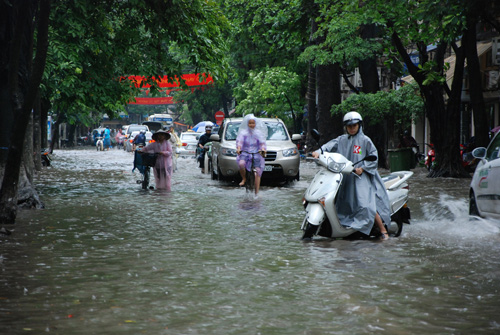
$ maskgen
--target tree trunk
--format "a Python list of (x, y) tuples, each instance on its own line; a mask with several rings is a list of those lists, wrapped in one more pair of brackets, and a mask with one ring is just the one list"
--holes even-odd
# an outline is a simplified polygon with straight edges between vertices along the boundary
[(471, 14), (468, 18), (467, 27), (462, 38), (462, 43), (467, 60), (467, 71), (469, 79), (469, 90), (474, 119), (475, 137), (475, 142), (478, 147), (486, 147), (489, 142), (489, 126), (483, 94), (483, 89), (480, 68), (480, 64), (477, 51), (476, 30), (476, 21), (474, 18), (477, 16)]
[[(464, 170), (461, 164), (459, 152), (460, 148), (459, 128), (460, 98), (462, 83), (464, 64), (464, 58), (463, 53), (458, 52), (456, 62), (451, 92), (448, 101), (448, 107), (446, 107), (444, 96), (447, 87), (446, 83), (434, 82), (424, 86), (423, 83), (426, 78), (412, 62), (396, 32), (392, 34), (392, 41), (406, 65), (408, 70), (419, 86), (425, 103), (426, 115), (429, 121), (431, 137), (431, 142), (434, 144), (437, 166), (436, 170), (429, 174), (429, 177), (464, 177)], [(438, 44), (435, 52), (436, 72), (442, 72), (444, 64), (444, 55), (446, 48), (446, 43)], [(421, 60), (427, 61), (428, 57), (425, 53), (421, 55)], [(420, 48), (425, 51), (426, 48)]]
[(340, 83), (340, 69), (338, 64), (333, 64), (329, 65), (322, 65), (317, 67), (316, 75), (317, 107), (317, 118), (318, 129), (321, 134), (320, 145), (322, 145), (333, 138), (343, 134), (342, 116), (338, 115), (333, 116), (331, 112), (331, 107), (335, 104), (340, 104), (341, 100)]
[[(385, 121), (375, 124), (371, 124), (368, 118), (364, 124), (364, 131), (366, 135), (370, 137), (377, 149), (378, 153), (378, 166), (384, 168), (388, 168), (386, 153), (387, 145), (387, 125)], [(380, 90), (378, 70), (377, 69), (377, 59), (374, 57), (359, 61), (359, 70), (363, 85), (362, 90), (363, 93), (376, 93)], [(372, 24), (361, 27), (361, 37), (364, 39), (372, 39), (376, 37), (376, 26)]]
[(308, 152), (313, 151), (318, 148), (318, 143), (316, 143), (310, 135), (312, 130), (317, 128), (317, 122), (316, 117), (317, 113), (316, 108), (316, 68), (312, 66), (312, 62), (309, 62), (308, 73), (308, 84), (306, 96), (307, 104), (307, 120), (308, 118), (307, 127), (307, 131), (306, 144)]
[(35, 171), (41, 171), (42, 168), (41, 157), (41, 112), (40, 95), (38, 94), (34, 105), (33, 112), (33, 131), (32, 135), (33, 141), (32, 140), (33, 146), (32, 151), (33, 155), (32, 160), (34, 164)]
[[(2, 45), (12, 44), (11, 49), (7, 52), (9, 56), (7, 68), (9, 84), (13, 91), (9, 93), (12, 103), (12, 109), (1, 113), (14, 113), (14, 126), (10, 138), (10, 142), (5, 170), (0, 193), (0, 223), (14, 223), (17, 215), (18, 201), (19, 180), (27, 127), (31, 117), (31, 113), (41, 80), (44, 69), (48, 45), (48, 31), (50, 7), (50, 0), (40, 0), (40, 11), (36, 21), (33, 17), (37, 14), (38, 1), (25, 2), (13, 2), (11, 7), (3, 5), (0, 9), (7, 10), (12, 19), (8, 24), (15, 25), (13, 36), (2, 36), (2, 38), (18, 38), (22, 40), (4, 40)], [(36, 56), (32, 68), (32, 44), (34, 33), (33, 24), (37, 21), (37, 39)]]

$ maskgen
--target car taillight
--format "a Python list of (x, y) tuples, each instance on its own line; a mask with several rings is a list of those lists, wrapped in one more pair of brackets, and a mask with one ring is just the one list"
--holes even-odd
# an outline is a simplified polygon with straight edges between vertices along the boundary
[(188, 144), (183, 142), (182, 145), (183, 146), (187, 146)]

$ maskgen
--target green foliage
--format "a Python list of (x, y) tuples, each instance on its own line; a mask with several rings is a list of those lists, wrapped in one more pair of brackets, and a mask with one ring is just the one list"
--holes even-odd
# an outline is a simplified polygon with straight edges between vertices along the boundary
[(292, 119), (292, 112), (296, 115), (301, 114), (305, 102), (303, 98), (298, 94), (301, 83), (298, 75), (292, 72), (287, 71), (284, 67), (265, 68), (260, 71), (250, 71), (248, 80), (239, 88), (235, 92), (235, 97), (240, 101), (236, 109), (237, 115), (243, 115), (252, 113), (258, 116), (279, 117), (289, 124)]
[(374, 94), (353, 94), (341, 104), (332, 106), (332, 113), (341, 115), (354, 110), (360, 113), (371, 124), (376, 124), (384, 120), (390, 119), (395, 121), (395, 123), (403, 128), (405, 128), (411, 125), (411, 121), (423, 114), (425, 109), (423, 100), (418, 93), (418, 86), (415, 84), (408, 84), (397, 90), (387, 91), (380, 91)]
[(204, 120), (210, 120), (215, 122), (215, 112), (222, 109), (221, 108), (222, 103), (221, 98), (222, 95), (230, 95), (230, 92), (226, 91), (229, 87), (218, 85), (210, 85), (193, 91), (189, 90), (180, 90), (175, 92), (174, 99), (182, 103), (184, 107), (181, 119), (180, 121), (192, 125)]
[(308, 38), (307, 28), (309, 23), (308, 10), (303, 0), (285, 0), (281, 1), (265, 0), (248, 1), (244, 0), (221, 0), (221, 7), (231, 24), (228, 37), (231, 61), (237, 76), (243, 81), (247, 76), (247, 71), (260, 69), (269, 66), (285, 66), (290, 70), (297, 71), (297, 66), (303, 66), (297, 63), (296, 56), (307, 42)]
[[(102, 112), (112, 116), (124, 108), (125, 104), (133, 97), (139, 94), (139, 90), (125, 78), (129, 75), (142, 75), (150, 78), (154, 76), (159, 77), (166, 75), (170, 78), (180, 77), (186, 70), (190, 71), (210, 73), (215, 80), (224, 79), (227, 73), (226, 46), (222, 33), (228, 26), (227, 21), (213, 1), (200, 0), (167, 2), (160, 0), (139, 1), (99, 0), (88, 1), (84, 0), (66, 1), (60, 0), (53, 3), (51, 15), (50, 42), (47, 64), (42, 87), (42, 95), (51, 102), (56, 113), (65, 115), (69, 122), (80, 121), (89, 122), (93, 119), (99, 119)], [(150, 94), (157, 94), (158, 87), (153, 86)]]

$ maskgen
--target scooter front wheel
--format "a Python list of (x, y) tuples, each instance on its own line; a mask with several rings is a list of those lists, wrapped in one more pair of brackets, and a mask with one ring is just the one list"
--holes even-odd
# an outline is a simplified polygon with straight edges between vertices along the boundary
[(303, 237), (302, 235), (302, 240), (311, 240), (312, 238), (316, 233), (318, 229), (318, 226), (314, 225), (310, 224), (312, 223), (307, 222), (307, 224), (304, 230)]

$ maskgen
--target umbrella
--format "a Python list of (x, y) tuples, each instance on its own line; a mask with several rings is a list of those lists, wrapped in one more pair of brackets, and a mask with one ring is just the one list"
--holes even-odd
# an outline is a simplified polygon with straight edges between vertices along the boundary
[(205, 127), (208, 125), (214, 126), (214, 123), (210, 121), (202, 121), (195, 125), (192, 129), (194, 132), (198, 132), (201, 133), (205, 132)]

